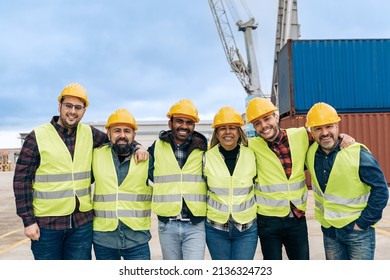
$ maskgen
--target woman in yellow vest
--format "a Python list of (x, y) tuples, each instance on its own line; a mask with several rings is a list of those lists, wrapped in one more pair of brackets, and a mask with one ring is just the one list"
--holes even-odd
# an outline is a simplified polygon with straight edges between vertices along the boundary
[(256, 204), (254, 194), (254, 179), (256, 175), (256, 168), (255, 155), (247, 146), (248, 142), (245, 134), (241, 128), (244, 124), (241, 116), (234, 108), (226, 106), (220, 109), (215, 116), (213, 124), (214, 129), (209, 150), (205, 153), (204, 166), (204, 175), (206, 179), (208, 188), (207, 203), (206, 241), (212, 260), (253, 260), (257, 246)]
[(118, 260), (122, 258), (126, 260), (150, 260), (149, 242), (151, 235), (149, 231), (151, 224), (151, 200), (152, 192), (151, 187), (147, 186), (148, 166), (148, 160), (136, 164), (134, 160), (134, 147), (133, 142), (137, 125), (132, 115), (126, 109), (119, 109), (109, 117), (106, 127), (110, 143), (94, 150), (92, 164), (92, 169), (95, 180), (95, 188), (93, 200), (93, 205), (95, 216), (93, 223), (93, 243), (96, 259), (101, 260)]
[(340, 149), (341, 138), (339, 136), (338, 123), (340, 119), (334, 107), (321, 102), (314, 105), (308, 112), (306, 126), (309, 127), (316, 142), (308, 149), (306, 164), (311, 174), (312, 184), (315, 201), (315, 219), (321, 223), (326, 259), (331, 260), (374, 260), (375, 246), (375, 224), (381, 219), (383, 210), (387, 203), (389, 195), (387, 183), (383, 173), (376, 160), (363, 144), (356, 143), (345, 149)]

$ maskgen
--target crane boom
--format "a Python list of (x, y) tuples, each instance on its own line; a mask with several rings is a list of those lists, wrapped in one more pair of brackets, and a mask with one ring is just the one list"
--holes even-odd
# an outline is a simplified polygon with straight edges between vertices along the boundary
[(237, 22), (238, 30), (244, 32), (244, 34), (248, 64), (245, 63), (237, 47), (222, 0), (209, 0), (209, 4), (217, 27), (218, 33), (222, 43), (226, 57), (231, 68), (238, 78), (247, 93), (248, 97), (257, 96), (264, 96), (261, 90), (257, 63), (253, 41), (252, 30), (258, 28), (253, 17), (246, 22), (242, 22), (241, 20)]

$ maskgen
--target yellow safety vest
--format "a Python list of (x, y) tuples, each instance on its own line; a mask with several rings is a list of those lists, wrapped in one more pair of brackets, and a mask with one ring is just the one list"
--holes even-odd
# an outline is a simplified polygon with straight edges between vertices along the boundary
[(62, 216), (71, 214), (75, 209), (76, 204), (75, 195), (79, 199), (80, 205), (79, 207), (80, 211), (85, 212), (92, 209), (91, 196), (91, 167), (93, 140), (90, 126), (82, 124), (78, 124), (75, 148), (74, 152), (73, 161), (68, 149), (56, 130), (50, 123), (34, 128), (40, 156), (40, 165), (36, 171), (35, 178), (33, 184), (33, 202), (34, 214), (39, 217), (48, 216)]
[(150, 229), (151, 223), (151, 207), (152, 189), (146, 183), (148, 175), (148, 160), (140, 162), (137, 165), (134, 161), (134, 156), (131, 157), (130, 167), (127, 175), (119, 187), (115, 166), (113, 160), (110, 146), (103, 146), (94, 150), (92, 165), (95, 181), (95, 188), (93, 200), (93, 208), (95, 213), (95, 217), (93, 223), (93, 229), (96, 231), (113, 231), (118, 227), (118, 219), (134, 230), (146, 230)]
[(307, 166), (311, 175), (312, 185), (315, 201), (315, 218), (326, 228), (332, 227), (341, 228), (354, 221), (359, 218), (367, 203), (370, 193), (371, 187), (362, 182), (359, 177), (360, 149), (362, 147), (368, 150), (363, 144), (356, 143), (338, 152), (326, 186), (325, 193), (323, 193), (319, 185), (314, 167), (315, 156), (318, 146), (315, 142), (310, 148), (307, 155)]
[(308, 190), (305, 181), (304, 164), (309, 144), (307, 132), (304, 127), (299, 128), (291, 128), (286, 130), (289, 142), (292, 164), (292, 172), (290, 178), (287, 179), (284, 169), (279, 159), (275, 154), (268, 146), (266, 141), (259, 137), (249, 139), (249, 147), (255, 152), (257, 168), (257, 177), (255, 187), (255, 193), (257, 204), (257, 213), (266, 216), (270, 216), (283, 217), (288, 215), (290, 211), (290, 200), (299, 210), (306, 211)]
[(207, 217), (211, 220), (222, 224), (226, 223), (231, 215), (235, 221), (241, 224), (245, 224), (255, 219), (256, 215), (256, 204), (254, 194), (254, 185), (253, 180), (256, 175), (256, 162), (254, 153), (248, 148), (244, 146), (240, 146), (240, 153), (232, 176), (231, 175), (220, 153), (217, 145), (205, 153), (206, 161), (204, 170), (204, 174), (207, 179), (208, 190), (207, 205)]
[(189, 209), (194, 216), (206, 216), (206, 185), (202, 176), (202, 163), (203, 151), (196, 149), (192, 151), (182, 169), (180, 167), (175, 157), (170, 143), (158, 139), (155, 144), (154, 178), (152, 206), (152, 211), (158, 215), (167, 217), (176, 216), (181, 212), (182, 206), (182, 199), (184, 199)]

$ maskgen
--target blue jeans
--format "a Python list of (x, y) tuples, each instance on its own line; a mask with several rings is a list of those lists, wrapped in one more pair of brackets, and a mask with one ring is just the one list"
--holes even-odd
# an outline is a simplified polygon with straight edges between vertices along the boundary
[(206, 241), (212, 260), (253, 260), (256, 251), (258, 239), (257, 226), (256, 220), (251, 226), (251, 227), (242, 232), (239, 231), (234, 225), (235, 224), (229, 222), (229, 231), (225, 231), (221, 230), (215, 228), (206, 221)]
[(151, 260), (149, 244), (147, 243), (139, 245), (138, 246), (126, 249), (114, 249), (102, 246), (94, 243), (93, 245), (96, 259), (99, 260), (121, 260), (121, 256), (125, 260)]
[(346, 230), (346, 228), (342, 228), (338, 229), (335, 228), (327, 229), (326, 234), (324, 232), (323, 237), (326, 259), (329, 260), (373, 260), (374, 258), (376, 240), (375, 239), (375, 230), (372, 226), (367, 229), (362, 231), (350, 230)]
[(190, 222), (174, 221), (169, 221), (166, 223), (158, 221), (158, 230), (161, 249), (164, 260), (203, 260), (205, 252), (205, 223), (204, 221), (194, 224)]
[(277, 217), (265, 216), (257, 214), (257, 220), (258, 232), (263, 256), (264, 260), (282, 260), (282, 246), (284, 246), (288, 257), (291, 260), (309, 260), (309, 255), (308, 230), (307, 228), (306, 217), (302, 217), (298, 219), (294, 217)]
[(42, 228), (40, 228), (40, 237), (38, 241), (32, 241), (31, 247), (35, 260), (91, 260), (92, 242), (93, 231), (92, 230), (92, 220), (86, 224), (78, 228), (75, 228), (63, 230), (53, 230)]

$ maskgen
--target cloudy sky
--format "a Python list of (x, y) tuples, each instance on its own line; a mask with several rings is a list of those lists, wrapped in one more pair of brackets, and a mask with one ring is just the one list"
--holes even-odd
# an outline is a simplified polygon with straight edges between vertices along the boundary
[[(119, 108), (128, 108), (137, 120), (162, 120), (173, 103), (183, 98), (191, 98), (198, 108), (201, 120), (210, 120), (219, 108), (226, 105), (233, 106), (243, 114), (245, 110), (245, 92), (235, 75), (230, 71), (207, 0), (33, 0), (0, 0), (0, 148), (19, 147), (18, 132), (30, 132), (34, 127), (50, 120), (52, 116), (57, 114), (57, 98), (64, 86), (72, 82), (82, 83), (88, 91), (90, 105), (83, 119), (84, 122), (105, 122), (110, 113)], [(346, 0), (298, 0), (298, 16), (301, 27), (301, 39), (341, 39), (390, 38), (389, 1), (381, 0), (362, 1)], [(237, 13), (230, 20), (238, 47), (245, 58), (243, 33), (236, 30), (234, 22), (238, 19), (245, 21), (253, 16), (259, 25), (254, 34), (262, 91), (269, 96), (271, 89), (278, 0), (231, 0)], [(248, 10), (243, 9), (242, 2), (246, 3)]]

